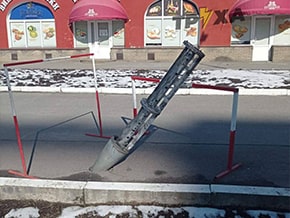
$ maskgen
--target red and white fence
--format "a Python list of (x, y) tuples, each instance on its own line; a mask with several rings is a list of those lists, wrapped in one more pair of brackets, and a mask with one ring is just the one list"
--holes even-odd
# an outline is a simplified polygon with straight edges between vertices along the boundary
[[(233, 94), (232, 112), (231, 117), (231, 123), (229, 141), (229, 146), (227, 160), (227, 168), (216, 176), (215, 178), (218, 179), (225, 176), (234, 170), (241, 166), (241, 164), (237, 164), (233, 165), (234, 149), (235, 142), (236, 128), (237, 117), (238, 103), (239, 90), (238, 88), (223, 86), (217, 86), (198, 84), (192, 84), (192, 88), (209, 89), (217, 90), (222, 91), (232, 92)], [(140, 80), (141, 81), (158, 83), (161, 79), (152, 78), (148, 78), (137, 76), (131, 76), (132, 84), (133, 107), (133, 117), (137, 116), (137, 109), (136, 84), (136, 80)]]
[(222, 177), (223, 177), (231, 172), (241, 166), (241, 164), (237, 164), (233, 165), (234, 148), (235, 142), (236, 126), (237, 118), (238, 102), (239, 90), (240, 89), (231, 87), (223, 86), (216, 86), (197, 84), (192, 84), (192, 87), (195, 88), (212, 89), (216, 90), (233, 92), (233, 100), (232, 107), (231, 124), (230, 130), (229, 145), (227, 163), (227, 169), (219, 174), (214, 178), (218, 179)]
[(99, 127), (100, 135), (97, 136), (100, 137), (104, 137), (102, 129), (101, 110), (99, 96), (98, 91), (98, 87), (97, 83), (96, 72), (95, 61), (93, 57), (94, 53), (88, 53), (86, 54), (81, 54), (69, 56), (60, 57), (45, 59), (41, 59), (25, 61), (15, 62), (3, 64), (4, 70), (6, 77), (7, 84), (10, 102), (13, 118), (16, 134), (19, 152), (22, 165), (22, 168), (23, 172), (13, 171), (15, 170), (9, 170), (9, 173), (29, 178), (33, 178), (33, 176), (28, 175), (23, 147), (21, 137), (16, 111), (13, 94), (9, 76), (8, 67), (12, 67), (15, 66), (32, 64), (46, 62), (61, 60), (72, 59), (92, 56), (92, 61), (94, 77), (95, 88), (96, 98), (96, 104), (98, 115)]

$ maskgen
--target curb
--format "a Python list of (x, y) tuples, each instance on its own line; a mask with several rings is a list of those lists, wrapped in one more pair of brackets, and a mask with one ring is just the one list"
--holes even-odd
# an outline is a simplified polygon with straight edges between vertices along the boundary
[(0, 178), (0, 200), (39, 200), (71, 204), (92, 205), (100, 204), (131, 205), (150, 205), (155, 204), (169, 206), (183, 205), (181, 206), (191, 206), (230, 207), (261, 208), (271, 210), (277, 210), (290, 211), (289, 205), (290, 201), (290, 188), (259, 187), (247, 186), (219, 185), (203, 184), (205, 185), (191, 184), (136, 183), (114, 182), (87, 182), (71, 181), (51, 180), (33, 179), (11, 178)]
[[(55, 87), (35, 87), (19, 86), (15, 86), (17, 87), (12, 87), (12, 91), (17, 92), (37, 92), (44, 93), (42, 92), (53, 93), (95, 93), (97, 89), (93, 88), (77, 88)], [(250, 96), (248, 95), (273, 96), (290, 96), (290, 89), (255, 89), (239, 88), (239, 95)], [(205, 89), (182, 88), (177, 91), (176, 95), (231, 95), (231, 92), (215, 90)], [(101, 87), (103, 88), (98, 88), (98, 93), (103, 94), (132, 94), (132, 88), (105, 88)], [(154, 88), (136, 88), (136, 94), (143, 94), (147, 95), (153, 92)], [(0, 92), (4, 92), (8, 91), (6, 87), (0, 86)]]

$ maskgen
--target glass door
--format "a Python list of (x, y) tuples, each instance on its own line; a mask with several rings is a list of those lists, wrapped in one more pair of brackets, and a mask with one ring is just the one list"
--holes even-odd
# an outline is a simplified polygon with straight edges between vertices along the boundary
[(89, 44), (90, 52), (94, 54), (94, 58), (97, 59), (110, 59), (110, 52), (112, 45), (112, 31), (111, 22), (107, 21), (88, 21), (89, 37)]
[(267, 16), (269, 17), (254, 17), (254, 23), (253, 27), (254, 27), (252, 44), (253, 46), (253, 51), (252, 60), (255, 61), (269, 61), (270, 56), (272, 28), (272, 17)]

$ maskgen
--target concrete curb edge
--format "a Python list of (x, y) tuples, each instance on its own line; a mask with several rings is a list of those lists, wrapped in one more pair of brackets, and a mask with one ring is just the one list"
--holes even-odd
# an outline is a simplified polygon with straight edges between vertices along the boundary
[[(97, 89), (93, 88), (78, 88), (56, 87), (34, 87), (20, 86), (12, 87), (12, 91), (17, 92), (38, 92), (45, 93), (43, 92), (52, 93), (95, 93)], [(239, 88), (239, 95), (256, 95), (277, 96), (290, 96), (290, 89), (255, 89)], [(182, 88), (177, 91), (176, 95), (228, 95), (232, 94), (231, 92), (215, 90), (205, 89)], [(107, 94), (132, 94), (132, 88), (106, 88), (102, 87), (98, 89), (98, 93)], [(151, 94), (154, 88), (136, 88), (136, 94), (147, 94), (145, 95)], [(6, 87), (0, 85), (0, 92), (4, 92), (8, 91)]]
[(154, 183), (137, 183), (115, 182), (97, 182), (52, 180), (34, 179), (12, 178), (0, 177), (0, 200), (41, 200), (51, 202), (57, 202), (71, 204), (91, 205), (104, 204), (109, 204), (122, 205), (127, 204), (132, 205), (153, 205), (153, 204), (170, 206), (183, 205), (192, 206), (229, 207), (262, 208), (272, 210), (277, 210), (290, 211), (289, 205), (290, 199), (290, 188), (258, 187), (246, 186), (208, 184), (176, 184)]

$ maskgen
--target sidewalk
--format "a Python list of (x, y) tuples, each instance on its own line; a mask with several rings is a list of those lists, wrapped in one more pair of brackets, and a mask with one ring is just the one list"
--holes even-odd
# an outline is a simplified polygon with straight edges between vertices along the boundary
[[(197, 69), (209, 70), (216, 69), (237, 69), (260, 70), (290, 70), (290, 63), (284, 63), (262, 62), (221, 62), (223, 61), (207, 62), (201, 61), (197, 67)], [(115, 61), (103, 62), (99, 62), (96, 59), (96, 67), (103, 69), (134, 69), (163, 70), (168, 70), (173, 63), (174, 62), (158, 62), (154, 61), (140, 62)]]
[[(237, 69), (260, 70), (290, 70), (290, 63), (286, 62), (281, 63), (271, 62), (244, 62), (224, 61), (204, 62), (203, 59), (197, 67), (197, 69), (211, 70), (212, 69)], [(99, 69), (111, 69), (128, 70), (133, 69), (156, 70), (168, 70), (173, 63), (174, 62), (158, 61), (121, 61), (99, 60), (95, 60), (96, 68)], [(92, 69), (92, 61), (86, 58), (80, 58), (82, 59), (65, 60), (65, 67), (63, 60), (57, 61), (53, 61), (43, 62), (39, 64), (33, 64), (18, 66), (13, 68), (21, 68), (34, 69), (38, 68), (43, 69), (47, 68), (50, 69)], [(0, 61), (1, 66), (6, 63)]]

